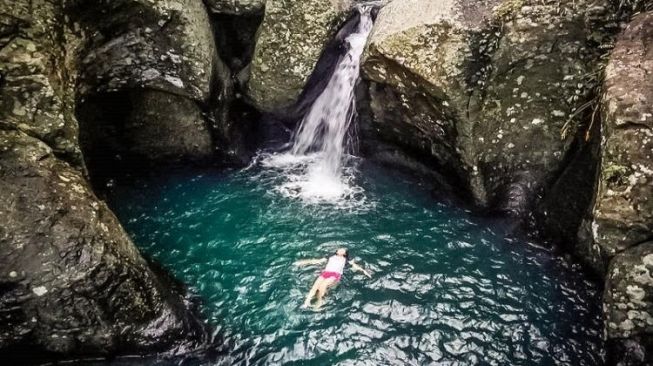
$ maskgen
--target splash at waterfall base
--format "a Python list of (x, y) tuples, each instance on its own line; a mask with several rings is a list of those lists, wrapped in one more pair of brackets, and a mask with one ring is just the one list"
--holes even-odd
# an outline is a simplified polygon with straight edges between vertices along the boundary
[(273, 188), (274, 190), (284, 196), (298, 199), (307, 204), (325, 204), (332, 205), (342, 208), (353, 208), (362, 204), (365, 200), (364, 190), (356, 185), (355, 180), (359, 158), (353, 157), (347, 157), (345, 165), (339, 168), (337, 175), (324, 167), (325, 161), (323, 154), (315, 153), (300, 156), (289, 153), (282, 154), (263, 154), (259, 155), (261, 166), (277, 171), (285, 179)]
[(373, 24), (371, 6), (357, 8), (360, 14), (356, 29), (345, 38), (343, 46), (348, 50), (338, 60), (334, 70), (326, 86), (313, 103), (299, 125), (293, 137), (292, 146), (287, 152), (278, 154), (262, 154), (257, 158), (263, 166), (280, 170), (286, 175), (287, 181), (275, 189), (287, 196), (299, 198), (308, 203), (330, 202), (342, 206), (349, 206), (361, 203), (364, 197), (361, 189), (353, 184), (354, 176), (356, 170), (354, 157), (348, 154), (355, 138), (351, 133), (351, 125), (356, 113), (355, 98), (355, 88), (359, 77), (360, 59)]

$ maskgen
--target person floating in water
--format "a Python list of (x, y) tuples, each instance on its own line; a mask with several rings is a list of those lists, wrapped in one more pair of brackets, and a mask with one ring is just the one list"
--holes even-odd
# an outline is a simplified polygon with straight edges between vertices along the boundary
[(345, 266), (348, 262), (354, 271), (360, 271), (371, 279), (371, 274), (352, 260), (348, 260), (348, 252), (346, 248), (339, 248), (334, 255), (329, 258), (298, 260), (295, 265), (300, 266), (321, 264), (325, 262), (327, 263), (320, 275), (315, 281), (304, 302), (303, 307), (309, 307), (313, 298), (317, 293), (317, 301), (315, 307), (317, 310), (322, 306), (324, 297), (328, 289), (338, 283), (344, 271)]

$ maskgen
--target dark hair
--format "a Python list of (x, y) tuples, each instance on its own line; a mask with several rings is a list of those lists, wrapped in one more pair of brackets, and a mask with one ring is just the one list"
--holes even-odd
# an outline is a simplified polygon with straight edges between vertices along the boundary
[(345, 254), (344, 257), (348, 259), (349, 257), (349, 250), (346, 248), (340, 248), (336, 250), (335, 254), (338, 255), (338, 251), (339, 249), (343, 249), (345, 250)]

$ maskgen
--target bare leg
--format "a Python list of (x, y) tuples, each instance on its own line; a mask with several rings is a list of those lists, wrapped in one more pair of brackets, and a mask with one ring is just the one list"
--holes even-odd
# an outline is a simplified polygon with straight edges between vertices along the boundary
[(337, 282), (337, 280), (333, 278), (322, 280), (318, 287), (317, 292), (317, 301), (315, 307), (316, 310), (320, 308), (323, 304), (323, 299), (326, 294), (327, 290)]
[(311, 289), (307, 295), (303, 305), (303, 307), (309, 307), (312, 299), (313, 298), (320, 287), (323, 281), (323, 277), (318, 277), (315, 281)]

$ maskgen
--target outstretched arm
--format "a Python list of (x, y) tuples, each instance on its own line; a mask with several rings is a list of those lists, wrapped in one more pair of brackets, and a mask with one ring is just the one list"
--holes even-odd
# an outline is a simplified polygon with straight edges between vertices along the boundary
[(353, 271), (360, 271), (364, 273), (368, 278), (372, 278), (371, 274), (366, 270), (357, 264), (356, 265), (355, 261), (352, 260), (348, 262), (351, 266)]
[(319, 259), (308, 259), (296, 261), (294, 264), (297, 266), (315, 265), (323, 263), (327, 261), (327, 259), (326, 258), (323, 258)]

